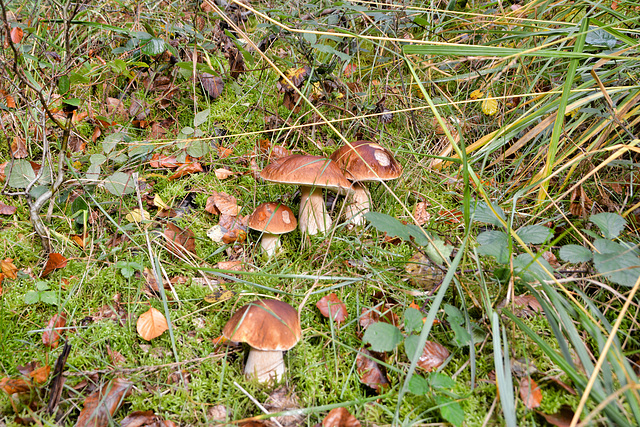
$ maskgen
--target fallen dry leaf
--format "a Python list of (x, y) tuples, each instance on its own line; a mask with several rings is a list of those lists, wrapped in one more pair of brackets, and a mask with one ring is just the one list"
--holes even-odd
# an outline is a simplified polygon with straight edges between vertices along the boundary
[(223, 261), (219, 262), (216, 264), (216, 268), (223, 270), (234, 271), (244, 271), (243, 264), (244, 263), (240, 260), (236, 260), (232, 261)]
[(6, 377), (1, 379), (0, 380), (0, 388), (6, 393), (10, 395), (17, 394), (25, 393), (30, 392), (31, 384), (23, 379), (19, 378), (17, 379), (13, 379)]
[(442, 209), (438, 211), (438, 219), (448, 224), (460, 224), (463, 218), (463, 214), (460, 210), (454, 209), (452, 210)]
[(107, 110), (107, 115), (115, 115), (121, 118), (126, 119), (128, 118), (128, 113), (122, 101), (116, 98), (107, 97), (105, 101), (105, 105)]
[(26, 143), (25, 139), (21, 137), (16, 135), (13, 139), (11, 146), (12, 153), (15, 158), (20, 159), (25, 158), (29, 155), (28, 151), (26, 147)]
[(431, 219), (431, 216), (427, 209), (429, 205), (425, 202), (420, 202), (415, 205), (413, 212), (413, 215), (419, 225), (423, 225)]
[(426, 371), (430, 372), (442, 365), (449, 356), (450, 354), (446, 348), (437, 342), (427, 341), (423, 350), (423, 352), (418, 361), (417, 366)]
[(141, 427), (151, 425), (157, 425), (158, 420), (153, 410), (148, 410), (146, 411), (135, 411), (127, 415), (120, 423), (120, 427)]
[(113, 365), (122, 365), (126, 363), (126, 358), (119, 352), (115, 350), (111, 349), (109, 345), (108, 344), (106, 348), (107, 350), (107, 354), (110, 360)]
[(207, 73), (203, 73), (197, 76), (203, 88), (209, 97), (213, 100), (217, 99), (221, 94), (224, 88), (224, 82), (222, 78)]
[(55, 348), (58, 346), (60, 337), (60, 332), (57, 328), (63, 328), (66, 324), (66, 314), (63, 312), (55, 315), (51, 318), (46, 327), (43, 333), (42, 337), (42, 341), (44, 345), (51, 348)]
[(227, 169), (223, 168), (219, 168), (214, 170), (215, 175), (219, 180), (223, 180), (228, 178), (231, 176), (235, 175), (235, 172), (233, 172)]
[(149, 163), (151, 167), (156, 168), (163, 168), (174, 169), (182, 165), (178, 161), (176, 156), (168, 156), (155, 153), (152, 157)]
[(167, 241), (166, 245), (169, 250), (176, 255), (181, 256), (183, 252), (183, 249), (192, 253), (195, 253), (195, 234), (189, 229), (184, 230), (172, 223), (167, 223), (167, 227), (163, 234)]
[(24, 32), (21, 27), (15, 27), (11, 29), (11, 34), (10, 32), (11, 41), (15, 44), (20, 44), (23, 38)]
[(590, 212), (593, 204), (592, 200), (588, 196), (581, 185), (574, 189), (571, 195), (570, 200), (570, 204), (569, 209), (572, 215), (581, 218), (586, 218)]
[(371, 359), (371, 354), (367, 349), (361, 348), (356, 358), (356, 368), (360, 378), (360, 382), (364, 384), (380, 393), (382, 389), (388, 386), (389, 382), (381, 367), (375, 361)]
[(211, 196), (207, 199), (205, 209), (208, 212), (215, 215), (222, 214), (235, 217), (239, 214), (240, 208), (238, 205), (235, 197), (223, 192), (216, 192), (214, 191)]
[(316, 306), (320, 311), (323, 316), (329, 318), (333, 320), (337, 323), (339, 328), (343, 321), (347, 319), (348, 315), (347, 309), (345, 304), (339, 299), (335, 293), (332, 293), (321, 298), (316, 304)]
[(329, 412), (322, 422), (322, 427), (360, 427), (361, 423), (344, 407), (338, 407), (340, 408), (335, 408)]
[(17, 268), (13, 263), (13, 259), (9, 258), (0, 261), (0, 270), (1, 268), (3, 274), (9, 279), (16, 279), (17, 277), (17, 273), (18, 269)]
[(17, 211), (17, 207), (7, 205), (0, 201), (0, 214), (7, 215), (13, 215)]
[(45, 277), (49, 274), (56, 269), (61, 269), (67, 265), (67, 259), (62, 255), (58, 253), (50, 253), (46, 264), (40, 276), (41, 278)]
[(77, 419), (75, 427), (105, 427), (109, 425), (114, 415), (121, 405), (126, 397), (131, 393), (133, 383), (125, 379), (120, 378), (116, 378), (92, 393), (85, 399), (83, 408)]
[(557, 413), (553, 414), (547, 414), (537, 411), (536, 412), (540, 415), (544, 417), (548, 423), (558, 427), (569, 427), (575, 414), (575, 413), (571, 407), (567, 405), (563, 405)]
[(187, 175), (203, 172), (204, 170), (199, 162), (193, 162), (182, 165), (177, 169), (175, 173), (168, 178), (168, 180), (175, 180)]
[[(292, 411), (300, 408), (299, 400), (295, 392), (289, 390), (287, 386), (280, 386), (270, 393), (264, 404), (265, 407), (269, 412), (274, 413), (288, 411)], [(275, 417), (271, 420), (278, 422), (284, 427), (295, 427), (301, 425), (305, 418), (303, 414), (299, 413), (295, 413), (292, 415)]]
[(168, 325), (166, 319), (162, 313), (155, 308), (151, 307), (148, 311), (139, 316), (137, 323), (137, 331), (141, 338), (148, 341), (159, 336), (168, 329)]
[(526, 408), (531, 409), (537, 408), (541, 405), (542, 397), (542, 392), (537, 384), (534, 380), (529, 377), (523, 377), (520, 381), (519, 386), (519, 390), (520, 396)]

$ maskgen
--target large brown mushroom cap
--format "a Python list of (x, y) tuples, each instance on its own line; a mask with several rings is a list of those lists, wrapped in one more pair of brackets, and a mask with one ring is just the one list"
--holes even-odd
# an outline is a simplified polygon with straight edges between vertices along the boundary
[(297, 221), (291, 209), (283, 204), (274, 202), (269, 202), (259, 205), (249, 217), (246, 225), (250, 228), (270, 234), (283, 234), (293, 231), (297, 226)]
[(300, 155), (290, 155), (276, 160), (267, 166), (261, 171), (260, 175), (264, 180), (273, 182), (311, 187), (326, 188), (335, 192), (343, 193), (350, 192), (351, 184), (345, 177), (339, 167), (329, 159), (320, 156)]
[(359, 140), (348, 145), (343, 146), (337, 150), (331, 155), (331, 159), (336, 162), (347, 178), (353, 181), (385, 181), (398, 178), (402, 172), (402, 167), (394, 158), (391, 152), (377, 143), (363, 140)]
[(252, 348), (265, 351), (282, 351), (291, 349), (300, 339), (302, 334), (297, 311), (287, 303), (276, 300), (258, 300), (242, 307), (232, 316), (223, 329), (223, 335), (230, 340), (240, 342), (245, 342)]

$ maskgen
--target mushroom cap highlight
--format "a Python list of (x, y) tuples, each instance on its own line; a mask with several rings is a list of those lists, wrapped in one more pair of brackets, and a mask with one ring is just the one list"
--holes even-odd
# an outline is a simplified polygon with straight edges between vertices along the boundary
[(264, 180), (279, 183), (324, 188), (340, 193), (349, 193), (351, 185), (335, 162), (325, 157), (305, 155), (292, 155), (280, 158), (268, 165), (261, 171), (260, 175)]
[(259, 205), (249, 217), (247, 224), (249, 228), (271, 234), (284, 234), (293, 231), (297, 226), (297, 221), (293, 212), (290, 208), (280, 203), (274, 202), (268, 202)]
[(285, 351), (293, 347), (300, 339), (302, 334), (297, 311), (287, 303), (277, 300), (258, 300), (241, 307), (231, 318), (223, 328), (223, 335), (229, 340), (246, 343), (252, 348), (264, 351)]
[(398, 178), (402, 173), (402, 167), (394, 158), (391, 152), (377, 143), (363, 140), (359, 140), (351, 143), (352, 148), (348, 145), (344, 145), (333, 153), (330, 158), (340, 167), (349, 180), (362, 182), (371, 181), (385, 181)]

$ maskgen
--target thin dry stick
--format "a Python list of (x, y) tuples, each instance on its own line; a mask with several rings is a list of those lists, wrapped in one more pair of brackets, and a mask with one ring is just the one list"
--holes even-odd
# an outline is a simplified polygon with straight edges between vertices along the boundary
[[(576, 427), (587, 400), (588, 400), (590, 392), (606, 359), (607, 354), (616, 336), (618, 328), (624, 319), (626, 313), (637, 291), (640, 287), (640, 277), (638, 277), (622, 309), (619, 314), (600, 355), (585, 389), (582, 396), (571, 423), (569, 427)], [(637, 391), (635, 396), (638, 397)], [(636, 389), (631, 390), (636, 391)]]
[[(244, 394), (261, 410), (266, 414), (270, 416), (270, 412), (256, 399), (235, 381), (232, 383)], [(272, 419), (273, 422), (280, 427), (283, 427), (281, 423), (279, 423), (276, 419)]]

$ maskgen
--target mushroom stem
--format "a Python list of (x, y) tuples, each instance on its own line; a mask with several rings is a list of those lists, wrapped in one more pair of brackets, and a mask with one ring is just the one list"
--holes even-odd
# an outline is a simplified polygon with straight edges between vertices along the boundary
[(252, 347), (248, 356), (244, 372), (247, 377), (255, 377), (261, 384), (269, 381), (273, 378), (277, 383), (281, 379), (285, 371), (285, 367), (283, 357), (283, 351), (269, 351), (259, 350)]
[(281, 245), (280, 244), (279, 235), (276, 234), (264, 233), (261, 239), (261, 247), (269, 257), (274, 256), (278, 251)]
[(301, 186), (301, 196), (299, 218), (299, 228), (303, 234), (315, 235), (319, 232), (323, 233), (331, 227), (332, 221), (326, 209), (322, 192), (320, 188), (315, 187)]
[(345, 208), (345, 215), (347, 222), (357, 226), (361, 226), (365, 224), (365, 219), (364, 215), (371, 210), (370, 193), (367, 188), (358, 182), (354, 182), (352, 188), (354, 192), (350, 200)]

